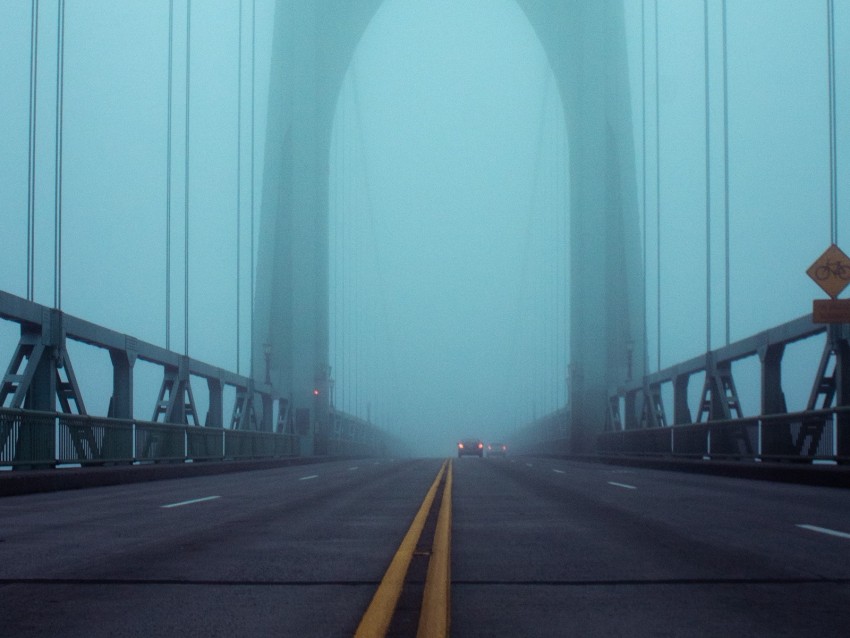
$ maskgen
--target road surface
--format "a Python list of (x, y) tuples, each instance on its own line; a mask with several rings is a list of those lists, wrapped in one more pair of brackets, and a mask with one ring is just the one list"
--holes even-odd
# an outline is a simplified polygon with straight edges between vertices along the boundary
[[(539, 458), (482, 459), (467, 457), (452, 461), (450, 549), (450, 628), (453, 636), (846, 636), (850, 630), (850, 491)], [(386, 460), (331, 462), (233, 474), (0, 498), (0, 636), (352, 636), (444, 462), (440, 459)], [(409, 608), (422, 591), (436, 512), (432, 512), (413, 561), (400, 607)], [(415, 617), (407, 623), (394, 619), (390, 635), (414, 635)]]

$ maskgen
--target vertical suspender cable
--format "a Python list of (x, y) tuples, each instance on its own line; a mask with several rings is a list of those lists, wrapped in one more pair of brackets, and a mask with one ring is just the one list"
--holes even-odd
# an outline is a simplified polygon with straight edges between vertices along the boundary
[[(551, 412), (557, 411), (559, 404), (559, 388), (558, 375), (560, 344), (560, 297), (559, 293), (560, 283), (560, 269), (553, 267), (551, 281), (553, 288), (551, 294), (552, 298), (551, 307), (552, 316), (550, 325), (552, 326), (550, 385), (552, 394), (551, 399)], [(559, 252), (560, 222), (556, 208), (558, 188), (558, 174), (555, 166), (557, 137), (553, 136), (549, 139), (548, 160), (550, 169), (550, 198), (548, 204), (549, 209), (551, 234), (550, 244), (552, 263), (557, 264)], [(554, 113), (556, 109), (557, 101), (553, 100), (550, 115), (550, 121), (554, 121)]]
[(167, 106), (166, 195), (166, 256), (165, 307), (165, 344), (166, 350), (170, 350), (171, 289), (171, 207), (172, 185), (172, 127), (173, 75), (173, 0), (169, 0), (168, 55), (167, 84)]
[[(556, 305), (557, 309), (555, 323), (557, 347), (555, 354), (555, 371), (553, 372), (555, 388), (555, 409), (561, 409), (567, 401), (563, 397), (563, 380), (564, 376), (563, 369), (564, 355), (567, 349), (564, 328), (564, 317), (567, 311), (564, 299), (567, 282), (563, 266), (564, 261), (565, 231), (564, 210), (561, 205), (563, 201), (562, 193), (564, 176), (561, 152), (561, 135), (556, 135), (553, 140), (552, 151), (552, 169), (554, 173), (555, 191), (552, 196), (552, 207), (555, 217), (555, 226), (557, 233), (555, 240), (555, 263), (559, 265), (555, 285)], [(563, 115), (558, 109), (559, 100), (556, 99), (552, 118), (558, 132), (560, 123), (559, 116), (563, 119)]]
[[(556, 411), (559, 407), (559, 366), (561, 347), (560, 314), (560, 268), (552, 268), (552, 310), (552, 353), (550, 377), (550, 382), (552, 389), (552, 411)], [(549, 206), (552, 219), (551, 256), (553, 264), (559, 264), (561, 227), (556, 204), (558, 200), (558, 172), (556, 168), (556, 149), (557, 137), (553, 135), (549, 145), (549, 162), (551, 174), (550, 180), (551, 188)]]
[[(352, 387), (353, 413), (356, 417), (360, 417), (361, 383), (360, 373), (362, 344), (361, 325), (362, 301), (361, 297), (362, 281), (362, 266), (361, 229), (360, 219), (362, 212), (359, 175), (353, 175), (355, 207), (358, 223), (353, 225), (353, 231), (355, 239), (353, 246), (353, 271), (354, 275), (352, 303), (353, 342), (352, 347)], [(356, 162), (363, 151), (361, 143), (361, 135), (354, 135), (353, 158)], [(356, 96), (357, 88), (356, 66), (352, 65), (352, 97)], [(354, 119), (353, 125), (355, 133), (359, 132), (360, 125), (355, 102)]]
[(730, 225), (729, 192), (729, 151), (728, 118), (728, 61), (727, 38), (727, 7), (726, 0), (722, 0), (722, 53), (723, 75), (723, 122), (724, 174), (724, 250), (725, 261), (724, 270), (725, 275), (724, 288), (725, 310), (725, 345), (730, 344)]
[(710, 221), (711, 205), (711, 178), (710, 97), (710, 71), (709, 48), (709, 21), (708, 0), (703, 0), (704, 8), (704, 94), (705, 128), (705, 222), (706, 244), (706, 351), (711, 351), (711, 265), (711, 225)]
[(37, 98), (38, 29), (39, 0), (32, 0), (31, 11), (31, 28), (29, 120), (28, 197), (27, 257), (27, 281), (26, 285), (27, 297), (28, 301), (34, 301), (34, 265), (35, 243), (35, 182), (36, 166), (35, 162), (36, 144)]
[[(541, 276), (544, 286), (544, 335), (545, 369), (544, 402), (546, 414), (552, 410), (555, 402), (552, 395), (552, 391), (555, 387), (553, 375), (557, 351), (554, 339), (555, 332), (552, 328), (556, 325), (555, 302), (554, 292), (557, 286), (555, 278), (550, 279), (543, 276), (546, 272), (545, 267)], [(554, 246), (552, 240), (557, 235), (553, 230), (554, 219), (552, 209), (553, 175), (551, 168), (551, 156), (549, 152), (552, 138), (548, 137), (545, 149), (548, 173), (544, 184), (545, 192), (544, 242), (542, 254), (545, 264), (553, 261), (553, 252)], [(545, 117), (548, 116), (548, 105), (544, 105)]]
[(184, 196), (184, 354), (188, 357), (189, 351), (189, 206), (190, 184), (190, 105), (191, 67), (191, 0), (187, 0), (186, 47), (185, 110), (185, 156), (184, 161), (185, 165)]
[[(351, 261), (351, 270), (349, 306), (350, 323), (349, 342), (349, 386), (351, 411), (354, 416), (358, 416), (359, 396), (359, 380), (358, 376), (359, 368), (359, 288), (360, 276), (359, 269), (360, 263), (359, 228), (360, 224), (359, 177), (352, 168), (352, 174), (350, 185), (352, 218), (350, 227), (352, 248), (350, 257)], [(352, 119), (352, 128), (351, 163), (352, 167), (356, 166), (359, 152), (359, 140), (356, 135), (356, 119)], [(356, 79), (352, 77), (352, 91), (354, 90)]]
[(255, 92), (256, 15), (256, 0), (252, 0), (252, 32), (251, 55), (251, 165), (250, 170), (251, 176), (250, 199), (251, 203), (250, 226), (250, 334), (250, 375), (253, 379), (254, 373), (254, 297), (255, 293), (254, 289), (255, 275), (254, 271), (255, 209)]
[(831, 242), (836, 245), (838, 241), (837, 220), (837, 151), (836, 128), (836, 102), (835, 79), (835, 51), (834, 18), (834, 0), (827, 0), (828, 54), (829, 112), (830, 162), (830, 220)]
[[(338, 374), (339, 368), (338, 364), (339, 358), (339, 333), (338, 329), (339, 311), (338, 295), (339, 291), (339, 253), (340, 247), (339, 236), (341, 211), (340, 210), (339, 184), (340, 164), (340, 147), (341, 125), (338, 110), (335, 121), (335, 134), (332, 139), (332, 160), (333, 172), (330, 182), (333, 186), (331, 214), (330, 218), (333, 224), (333, 231), (331, 235), (332, 248), (330, 252), (331, 264), (330, 272), (333, 276), (333, 286), (330, 293), (332, 322), (331, 331), (331, 341), (333, 348), (333, 353), (331, 373), (331, 379)], [(336, 387), (332, 385), (329, 399), (333, 407), (339, 404), (335, 396), (337, 391)]]
[(351, 182), (353, 171), (352, 150), (350, 118), (350, 93), (347, 93), (343, 115), (346, 126), (344, 154), (344, 192), (343, 197), (345, 209), (343, 236), (343, 241), (348, 249), (345, 254), (344, 271), (342, 346), (341, 347), (343, 355), (342, 366), (344, 380), (342, 397), (345, 412), (351, 412), (351, 399), (352, 395), (351, 386), (351, 323), (352, 309), (351, 296), (353, 270), (351, 266), (353, 262), (352, 256), (355, 250), (352, 232), (353, 199)]
[(64, 77), (64, 24), (65, 4), (64, 0), (59, 0), (58, 4), (57, 27), (57, 63), (56, 104), (55, 154), (55, 192), (54, 263), (54, 307), (61, 310), (62, 266), (62, 164)]
[(238, 50), (237, 73), (237, 174), (236, 179), (237, 183), (236, 194), (236, 371), (239, 375), (241, 359), (240, 355), (241, 287), (241, 189), (242, 185), (241, 172), (242, 149), (241, 144), (242, 122), (242, 36), (243, 2), (239, 0), (238, 9), (239, 13), (238, 24)]
[(337, 283), (334, 308), (335, 316), (335, 354), (334, 358), (335, 374), (335, 404), (341, 410), (345, 410), (345, 371), (344, 367), (345, 357), (344, 347), (345, 341), (345, 281), (346, 265), (345, 238), (346, 234), (345, 217), (347, 204), (345, 179), (347, 174), (346, 155), (346, 100), (344, 96), (344, 85), (340, 91), (340, 107), (337, 114), (336, 185), (337, 199), (336, 220), (336, 249), (334, 255), (336, 262), (336, 271)]
[(655, 0), (654, 26), (655, 34), (655, 76), (656, 134), (656, 264), (657, 271), (656, 276), (656, 298), (657, 306), (656, 313), (657, 335), (657, 368), (661, 369), (661, 351), (662, 347), (661, 340), (661, 186), (660, 173), (661, 167), (660, 144), (660, 120), (659, 61), (658, 0)]
[(355, 354), (353, 345), (355, 341), (353, 317), (356, 311), (353, 295), (355, 288), (355, 266), (356, 248), (355, 227), (356, 197), (354, 181), (355, 151), (355, 143), (354, 126), (352, 122), (351, 94), (349, 93), (347, 101), (348, 108), (346, 114), (349, 141), (347, 145), (346, 182), (347, 193), (346, 206), (347, 215), (346, 222), (347, 244), (349, 248), (347, 256), (347, 278), (344, 328), (346, 339), (344, 352), (345, 356), (346, 384), (346, 411), (354, 415), (353, 400), (355, 395), (353, 387), (354, 380), (353, 365)]
[[(642, 227), (643, 288), (643, 311), (644, 333), (647, 322), (647, 268), (648, 264), (647, 247), (647, 213), (646, 209), (647, 195), (647, 171), (646, 152), (647, 132), (646, 109), (646, 31), (645, 18), (646, 0), (641, 0), (641, 70), (642, 130), (642, 203), (641, 207)], [(646, 341), (646, 335), (644, 335), (644, 341)], [(646, 364), (640, 363), (641, 367)]]
[[(568, 165), (568, 153), (567, 146), (568, 142), (562, 113), (562, 118), (560, 122), (561, 130), (559, 149), (559, 165), (561, 169), (560, 200), (562, 223), (562, 263), (564, 288), (562, 292), (563, 314), (562, 330), (564, 331), (564, 355), (570, 349), (569, 337), (569, 285), (571, 274), (569, 262), (570, 257), (569, 253), (570, 239), (569, 221), (567, 216), (569, 209), (568, 179), (566, 169)], [(561, 380), (564, 399), (562, 405), (567, 406), (569, 399), (569, 358), (565, 356), (562, 361), (563, 366)]]
[(346, 226), (347, 204), (346, 191), (347, 161), (346, 145), (347, 135), (347, 100), (340, 97), (341, 111), (338, 115), (339, 123), (337, 141), (337, 177), (338, 205), (336, 217), (337, 225), (337, 241), (338, 251), (334, 251), (337, 262), (338, 291), (335, 310), (337, 326), (337, 333), (335, 355), (336, 378), (335, 391), (338, 399), (335, 403), (341, 410), (345, 410), (345, 387), (346, 381), (345, 362), (346, 358), (345, 347), (345, 329), (346, 261), (347, 257), (346, 246)]

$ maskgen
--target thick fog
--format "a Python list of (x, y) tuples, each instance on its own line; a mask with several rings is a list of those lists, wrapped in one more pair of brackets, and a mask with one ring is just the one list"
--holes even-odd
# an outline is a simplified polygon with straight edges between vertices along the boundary
[[(458, 436), (498, 437), (566, 402), (568, 351), (569, 143), (563, 127), (563, 107), (540, 43), (514, 0), (385, 1), (355, 53), (339, 97), (330, 157), (331, 357), (335, 405), (410, 439), (423, 454), (447, 453)], [(168, 0), (66, 0), (62, 142), (62, 311), (156, 343), (224, 368), (249, 370), (251, 264), (263, 174), (264, 138), (274, 2), (243, 2), (240, 73), (239, 3), (234, 0), (192, 2), (188, 158), (186, 162), (186, 2), (175, 0), (170, 234), (167, 229)], [(824, 297), (804, 271), (831, 242), (826, 2), (790, 0), (728, 0), (729, 295), (726, 299), (721, 2), (709, 1), (710, 260), (706, 259), (706, 138), (703, 1), (697, 0), (625, 1), (639, 198), (645, 245), (649, 370), (658, 369), (811, 311), (811, 299)], [(28, 0), (0, 2), (0, 290), (26, 297), (31, 4)], [(34, 300), (54, 304), (54, 253), (57, 3), (40, 1), (36, 116)], [(838, 244), (850, 249), (846, 187), (850, 179), (850, 2), (835, 1), (838, 177)], [(112, 383), (108, 355), (74, 344), (71, 351), (90, 412), (104, 415)], [(788, 352), (784, 385), (790, 408), (809, 393), (819, 343)], [(150, 418), (160, 377), (142, 364), (137, 367), (136, 416)], [(0, 360), (10, 359), (17, 339), (17, 325), (0, 319)], [(740, 383), (746, 413), (757, 411), (757, 369), (748, 363), (752, 383)], [(171, 318), (166, 329), (166, 240), (171, 237)], [(706, 334), (706, 263), (710, 262), (710, 345)], [(184, 305), (184, 262), (189, 267), (188, 314)], [(189, 253), (183, 253), (188, 191)], [(655, 81), (656, 5), (659, 82)]]
[(337, 402), (347, 411), (373, 415), (409, 425), (418, 442), (448, 441), (469, 433), (488, 437), (564, 405), (566, 384), (567, 304), (566, 143), (560, 98), (543, 50), (519, 8), (512, 3), (390, 3), (380, 10), (358, 48), (339, 100), (332, 154), (331, 343)]

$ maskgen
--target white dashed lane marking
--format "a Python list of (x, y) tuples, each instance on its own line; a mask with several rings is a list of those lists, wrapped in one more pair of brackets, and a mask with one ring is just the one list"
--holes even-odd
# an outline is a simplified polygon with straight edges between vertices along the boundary
[(306, 476), (299, 478), (299, 481), (311, 480), (312, 479), (318, 478), (319, 475), (310, 475)]
[(608, 484), (613, 486), (620, 487), (625, 489), (629, 489), (633, 490), (637, 489), (636, 486), (615, 482), (609, 481)]
[(208, 501), (214, 500), (220, 498), (220, 496), (209, 496), (207, 497), (199, 498), (170, 504), (162, 505), (161, 508), (173, 508), (193, 504)]
[(850, 539), (850, 533), (843, 532), (830, 529), (807, 524), (798, 524), (797, 527), (811, 531), (824, 534), (846, 539)]

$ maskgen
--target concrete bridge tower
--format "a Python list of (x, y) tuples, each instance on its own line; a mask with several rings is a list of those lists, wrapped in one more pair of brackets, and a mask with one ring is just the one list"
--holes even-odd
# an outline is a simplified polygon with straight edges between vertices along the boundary
[[(624, 19), (622, 0), (516, 0), (539, 38), (551, 66), (564, 107), (568, 137), (571, 192), (571, 350), (570, 373), (571, 447), (576, 452), (591, 450), (595, 434), (603, 428), (609, 387), (644, 373), (646, 364), (644, 293)], [(333, 118), (342, 82), (358, 43), (383, 0), (278, 0), (275, 17), (255, 299), (254, 378), (265, 378), (264, 344), (271, 344), (271, 369), (273, 384), (315, 430), (319, 447), (327, 420), (329, 394), (328, 209), (330, 146)]]

